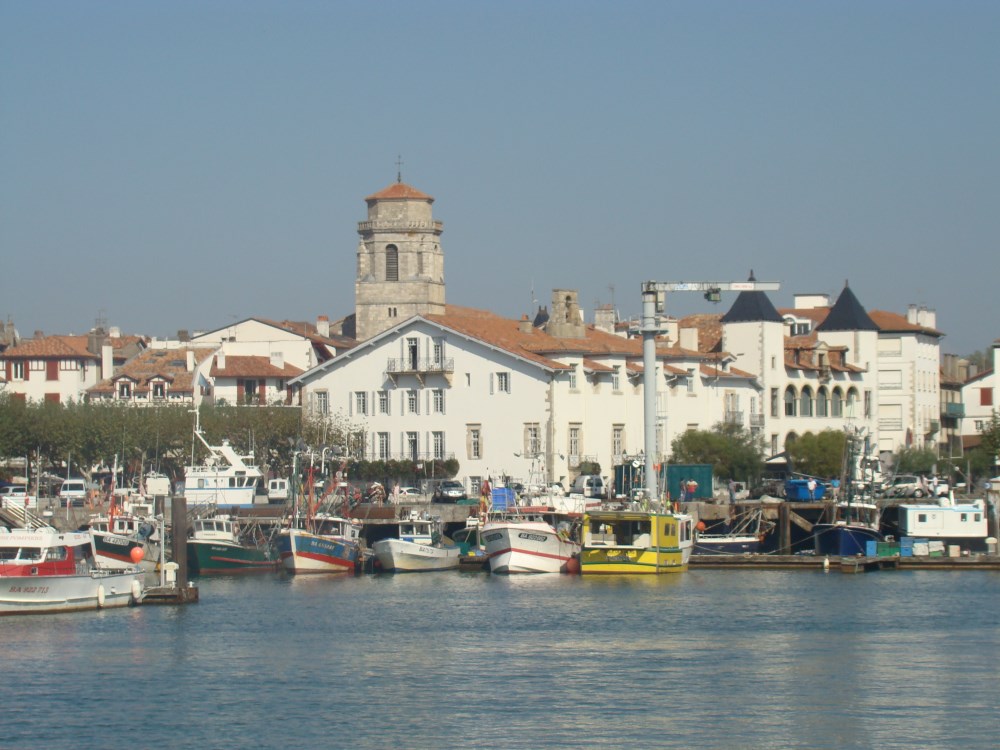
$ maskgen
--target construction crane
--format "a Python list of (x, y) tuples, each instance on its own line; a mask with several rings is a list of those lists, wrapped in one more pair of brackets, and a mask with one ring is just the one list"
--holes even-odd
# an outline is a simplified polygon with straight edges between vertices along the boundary
[(705, 299), (715, 303), (720, 302), (722, 291), (774, 291), (780, 288), (780, 282), (756, 282), (751, 272), (751, 280), (741, 282), (663, 282), (647, 281), (642, 284), (642, 320), (640, 329), (643, 341), (644, 431), (645, 473), (647, 494), (651, 501), (659, 497), (657, 485), (658, 480), (655, 468), (656, 444), (656, 412), (657, 390), (655, 338), (662, 332), (657, 317), (665, 312), (666, 292), (703, 292)]

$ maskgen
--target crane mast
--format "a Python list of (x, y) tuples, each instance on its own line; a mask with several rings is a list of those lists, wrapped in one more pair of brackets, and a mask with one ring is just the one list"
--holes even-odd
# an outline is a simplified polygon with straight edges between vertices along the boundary
[(658, 479), (655, 469), (657, 427), (656, 418), (657, 384), (655, 338), (662, 332), (657, 318), (665, 311), (666, 292), (695, 291), (703, 292), (706, 300), (719, 303), (722, 291), (774, 291), (780, 288), (780, 282), (761, 282), (751, 280), (740, 282), (665, 282), (647, 281), (642, 284), (642, 317), (640, 330), (643, 342), (644, 447), (646, 490), (651, 501), (659, 498)]

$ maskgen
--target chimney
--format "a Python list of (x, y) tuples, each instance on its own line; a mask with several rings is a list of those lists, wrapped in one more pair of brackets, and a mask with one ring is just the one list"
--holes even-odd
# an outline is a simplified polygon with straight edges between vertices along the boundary
[(316, 323), (316, 328), (319, 335), (328, 338), (330, 334), (330, 328), (328, 316), (324, 315), (318, 315)]
[(679, 332), (679, 343), (680, 347), (686, 349), (694, 351), (698, 351), (698, 343), (699, 337), (697, 328), (682, 328)]
[(518, 328), (519, 332), (524, 333), (530, 333), (534, 330), (534, 326), (532, 325), (532, 321), (528, 318), (527, 314), (523, 314), (518, 324)]
[(109, 335), (113, 338), (121, 338), (121, 331), (120, 327), (116, 326), (112, 326), (109, 330)]
[(101, 376), (102, 380), (110, 379), (113, 375), (114, 369), (113, 348), (111, 344), (106, 341), (102, 344), (101, 353)]
[(186, 350), (186, 372), (193, 372), (195, 365), (195, 359), (194, 352), (192, 349)]
[(908, 323), (914, 325), (918, 325), (918, 310), (917, 305), (913, 304), (908, 305), (906, 318)]
[(221, 349), (216, 352), (216, 364), (219, 370), (225, 370), (226, 366), (226, 355), (224, 350)]
[(190, 340), (190, 335), (188, 329), (179, 329), (177, 333), (177, 337), (179, 342), (185, 343)]
[(270, 357), (270, 365), (278, 369), (284, 369), (283, 352), (271, 352)]

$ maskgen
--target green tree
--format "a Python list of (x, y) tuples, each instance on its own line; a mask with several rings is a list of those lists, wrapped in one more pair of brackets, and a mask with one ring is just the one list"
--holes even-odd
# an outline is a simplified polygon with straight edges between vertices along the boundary
[(904, 448), (897, 453), (894, 466), (897, 473), (932, 474), (939, 460), (934, 450), (924, 448)]
[(713, 465), (713, 472), (716, 477), (724, 479), (732, 478), (744, 481), (752, 481), (760, 476), (763, 465), (763, 447), (759, 440), (748, 430), (740, 425), (718, 423), (709, 431), (689, 430), (675, 438), (671, 445), (671, 461), (677, 463), (700, 463)]
[(825, 478), (840, 478), (844, 472), (844, 465), (847, 437), (845, 432), (829, 429), (818, 433), (808, 432), (785, 444), (790, 466), (795, 472)]

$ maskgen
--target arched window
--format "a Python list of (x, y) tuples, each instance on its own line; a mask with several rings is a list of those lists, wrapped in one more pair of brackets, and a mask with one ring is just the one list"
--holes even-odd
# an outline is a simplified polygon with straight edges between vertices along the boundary
[(794, 387), (788, 386), (784, 395), (785, 416), (796, 416), (796, 395)]
[(386, 281), (399, 281), (399, 267), (398, 248), (391, 244), (386, 246), (386, 256), (385, 260), (386, 266), (386, 272), (385, 277)]
[(856, 408), (859, 398), (858, 391), (852, 386), (847, 393), (846, 401), (845, 416), (850, 417), (856, 416)]
[(800, 402), (799, 415), (805, 417), (809, 417), (813, 416), (813, 408), (812, 391), (809, 386), (806, 386), (802, 389), (799, 401)]
[(838, 387), (833, 390), (831, 405), (831, 415), (834, 417), (843, 417), (843, 412), (842, 393), (839, 387)]
[(818, 389), (816, 401), (816, 417), (825, 417), (829, 416), (829, 398), (827, 390), (824, 386)]

